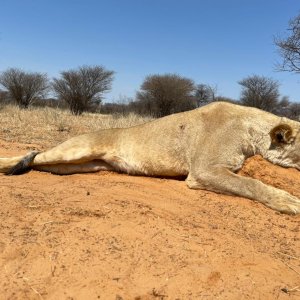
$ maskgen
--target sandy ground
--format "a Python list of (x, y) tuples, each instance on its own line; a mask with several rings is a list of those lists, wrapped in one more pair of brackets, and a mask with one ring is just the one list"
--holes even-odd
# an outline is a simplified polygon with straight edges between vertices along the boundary
[[(186, 186), (184, 181), (142, 177), (131, 177), (126, 175), (106, 172), (81, 175), (59, 176), (33, 171), (25, 175), (10, 177), (0, 175), (0, 268), (0, 299), (111, 299), (115, 300), (142, 299), (300, 299), (300, 216), (290, 216), (278, 213), (260, 204), (246, 199), (215, 194), (211, 192), (190, 190)], [(298, 171), (273, 166), (256, 156), (247, 162), (242, 171), (243, 175), (258, 178), (268, 183), (286, 190), (300, 197), (300, 177)], [(0, 141), (0, 157), (26, 153), (29, 149), (40, 147), (37, 145), (27, 145)]]

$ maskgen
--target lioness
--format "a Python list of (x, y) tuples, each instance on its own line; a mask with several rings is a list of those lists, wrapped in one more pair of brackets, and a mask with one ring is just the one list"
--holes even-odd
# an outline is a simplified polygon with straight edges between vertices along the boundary
[(257, 180), (240, 176), (234, 173), (242, 167), (246, 158), (258, 154), (273, 163), (285, 167), (292, 167), (300, 170), (300, 123), (286, 118), (282, 118), (258, 109), (240, 106), (228, 103), (216, 102), (201, 108), (186, 112), (175, 114), (141, 125), (129, 128), (103, 130), (75, 137), (49, 150), (39, 153), (34, 152), (28, 155), (10, 158), (0, 158), (0, 172), (11, 175), (21, 173), (29, 169), (33, 169), (58, 174), (68, 174), (106, 170), (111, 170), (136, 175), (161, 176), (187, 176), (186, 182), (189, 187), (195, 189), (204, 189), (220, 193), (236, 195), (256, 200), (277, 211), (294, 214), (300, 213), (300, 199), (284, 191), (265, 184)]

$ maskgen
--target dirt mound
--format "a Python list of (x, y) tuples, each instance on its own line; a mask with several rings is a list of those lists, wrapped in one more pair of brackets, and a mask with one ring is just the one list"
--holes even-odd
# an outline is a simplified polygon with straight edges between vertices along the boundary
[[(183, 181), (131, 176), (107, 172), (81, 175), (59, 176), (33, 171), (25, 175), (10, 177), (1, 175), (0, 196), (1, 200), (0, 221), (0, 299), (197, 299), (300, 299), (300, 216), (291, 216), (280, 214), (256, 202), (241, 198), (215, 194), (211, 192), (190, 190)], [(300, 198), (300, 177), (298, 171), (273, 166), (259, 157), (255, 157), (246, 162), (241, 174), (253, 177), (288, 191)], [(24, 153), (34, 145), (11, 144), (0, 141), (0, 156)]]

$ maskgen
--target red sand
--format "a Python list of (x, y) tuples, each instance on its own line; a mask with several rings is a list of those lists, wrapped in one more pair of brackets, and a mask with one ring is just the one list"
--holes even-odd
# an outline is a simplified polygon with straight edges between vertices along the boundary
[[(0, 299), (111, 299), (115, 300), (140, 299), (238, 299), (300, 299), (300, 292), (296, 290), (287, 291), (300, 285), (300, 216), (290, 216), (278, 213), (256, 202), (246, 199), (221, 195), (206, 191), (189, 190), (184, 181), (131, 176), (106, 172), (92, 174), (60, 176), (32, 171), (22, 176), (1, 176), (0, 197), (1, 201), (0, 216)], [(241, 174), (257, 178), (267, 183), (286, 190), (300, 198), (300, 171), (274, 166), (257, 156), (247, 161)], [(14, 144), (0, 141), (0, 157), (26, 153), (32, 145)]]

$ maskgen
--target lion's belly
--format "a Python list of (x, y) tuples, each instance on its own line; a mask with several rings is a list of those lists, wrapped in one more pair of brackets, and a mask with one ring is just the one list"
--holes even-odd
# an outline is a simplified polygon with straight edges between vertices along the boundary
[(104, 160), (113, 167), (115, 171), (122, 172), (135, 175), (162, 176), (168, 176), (172, 177), (179, 176), (184, 176), (188, 175), (188, 168), (185, 163), (181, 163), (176, 160), (170, 159), (164, 159), (160, 158), (155, 160), (151, 159), (141, 159), (126, 157), (115, 156), (108, 159)]

